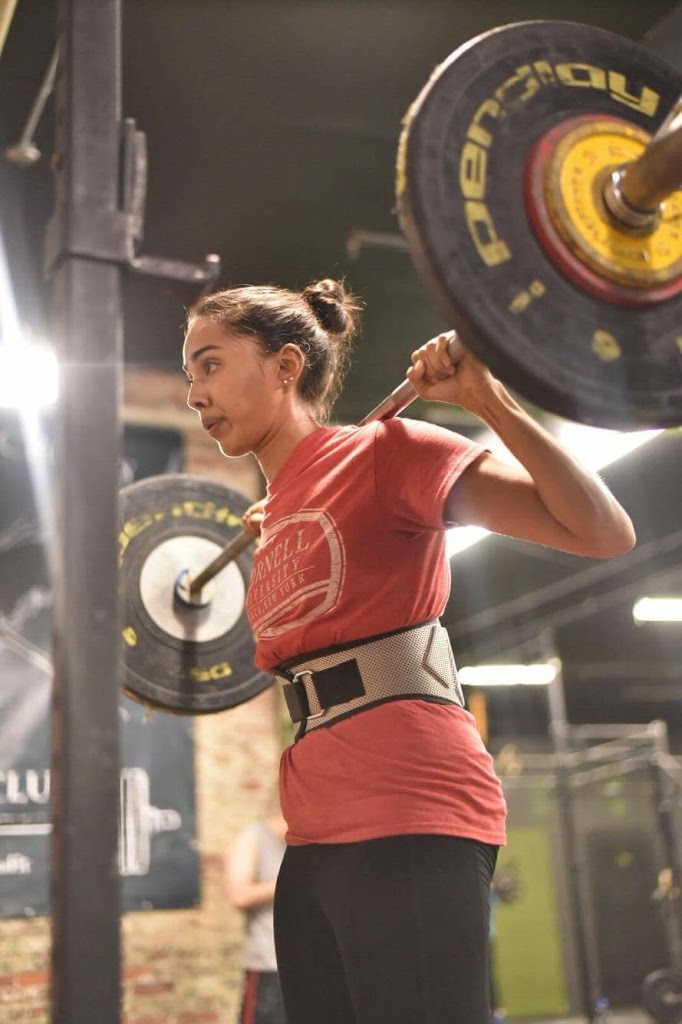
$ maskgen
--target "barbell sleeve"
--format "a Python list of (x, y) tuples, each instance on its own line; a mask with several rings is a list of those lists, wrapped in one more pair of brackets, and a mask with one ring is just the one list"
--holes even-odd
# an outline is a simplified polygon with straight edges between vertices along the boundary
[(646, 223), (652, 221), (662, 202), (682, 185), (682, 95), (640, 157), (628, 165), (617, 170), (606, 183), (604, 199), (611, 213), (626, 225), (639, 226), (637, 217), (643, 217)]
[(222, 550), (216, 558), (207, 565), (189, 584), (189, 593), (191, 597), (199, 593), (204, 586), (228, 564), (239, 556), (243, 551), (247, 549), (255, 538), (243, 529)]
[[(249, 547), (254, 539), (252, 535), (243, 530), (230, 541), (214, 560), (207, 565), (189, 584), (189, 595), (195, 597), (207, 583), (228, 564)], [(371, 422), (392, 418), (417, 398), (417, 394), (409, 380), (406, 379), (385, 399), (360, 421), (361, 426)], [(465, 350), (453, 331), (453, 336), (448, 345), (448, 354), (455, 365), (462, 357)]]

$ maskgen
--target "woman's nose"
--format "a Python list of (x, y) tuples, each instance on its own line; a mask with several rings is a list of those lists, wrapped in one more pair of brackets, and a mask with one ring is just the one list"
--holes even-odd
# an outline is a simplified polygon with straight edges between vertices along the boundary
[(190, 384), (187, 399), (187, 403), (190, 408), (197, 410), (206, 406), (206, 401), (205, 396), (201, 394), (196, 384)]

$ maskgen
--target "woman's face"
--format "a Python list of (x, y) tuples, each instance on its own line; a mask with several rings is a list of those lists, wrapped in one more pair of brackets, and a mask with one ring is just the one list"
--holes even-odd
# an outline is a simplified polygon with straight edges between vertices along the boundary
[(184, 368), (190, 384), (187, 402), (200, 416), (203, 427), (217, 442), (226, 456), (237, 456), (258, 451), (271, 435), (274, 428), (278, 394), (282, 392), (277, 356), (264, 353), (257, 343), (248, 336), (235, 334), (205, 318), (197, 318), (192, 322), (186, 337), (183, 350)]

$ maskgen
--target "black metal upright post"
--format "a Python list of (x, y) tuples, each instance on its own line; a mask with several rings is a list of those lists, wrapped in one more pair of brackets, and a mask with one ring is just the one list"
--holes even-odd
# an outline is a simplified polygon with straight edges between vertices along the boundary
[(54, 641), (52, 905), (52, 1024), (118, 1024), (120, 1001), (119, 883), (117, 842), (119, 775), (116, 543), (119, 448), (118, 407), (122, 365), (121, 265), (127, 254), (127, 219), (120, 209), (120, 0), (58, 0), (58, 39), (61, 55), (56, 90), (55, 212), (47, 236), (47, 269), (52, 282), (60, 360), (60, 390), (56, 418), (56, 506), (58, 530), (54, 602)]
[(671, 774), (671, 765), (676, 764), (670, 756), (667, 727), (663, 721), (657, 721), (651, 725), (655, 730), (654, 744), (655, 751), (651, 766), (652, 780), (659, 840), (668, 877), (662, 884), (659, 880), (659, 889), (669, 955), (669, 967), (678, 970), (682, 969), (682, 860), (675, 816), (680, 802), (680, 791)]

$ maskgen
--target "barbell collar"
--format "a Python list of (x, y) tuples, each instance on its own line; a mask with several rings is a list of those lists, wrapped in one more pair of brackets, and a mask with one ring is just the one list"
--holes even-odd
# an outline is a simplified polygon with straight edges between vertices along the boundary
[(192, 579), (189, 569), (185, 568), (179, 573), (175, 583), (174, 592), (174, 597), (184, 605), (188, 607), (197, 609), (206, 607), (210, 603), (212, 595), (211, 589), (208, 584), (204, 584), (193, 592), (191, 588)]
[(623, 180), (628, 167), (621, 167), (612, 172), (604, 185), (603, 196), (604, 203), (609, 213), (618, 223), (621, 228), (629, 229), (635, 232), (645, 232), (653, 228), (660, 219), (660, 208), (643, 210), (633, 207), (623, 194)]
[(642, 156), (622, 170), (615, 173), (605, 190), (605, 200), (612, 214), (629, 226), (643, 218), (649, 223), (653, 223), (664, 200), (682, 186), (682, 97), (676, 104), (671, 113), (654, 137)]

